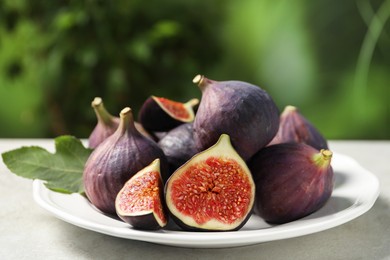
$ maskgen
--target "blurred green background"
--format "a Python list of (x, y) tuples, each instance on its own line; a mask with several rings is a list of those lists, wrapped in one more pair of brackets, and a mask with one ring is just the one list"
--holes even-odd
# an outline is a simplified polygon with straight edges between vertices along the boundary
[(152, 94), (184, 102), (194, 97), (200, 97), (200, 91), (191, 81), (198, 72), (216, 80), (238, 80), (247, 81), (260, 86), (270, 93), (281, 110), (287, 105), (294, 105), (329, 139), (390, 139), (390, 0), (380, 0), (319, 0), (315, 1), (303, 0), (292, 1), (250, 0), (237, 1), (177, 0), (154, 1), (128, 0), (105, 1), (91, 0), (58, 1), (44, 0), (1, 0), (0, 8), (0, 137), (53, 137), (63, 134), (72, 134), (79, 137), (87, 137), (97, 122), (90, 104), (95, 96), (101, 96), (108, 110), (116, 116), (124, 106), (131, 106), (136, 113), (146, 98)]

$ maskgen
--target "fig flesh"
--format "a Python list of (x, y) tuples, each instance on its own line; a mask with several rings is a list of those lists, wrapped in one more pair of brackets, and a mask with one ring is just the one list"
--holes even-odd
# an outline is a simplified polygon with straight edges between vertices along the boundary
[(158, 143), (158, 144), (163, 151), (167, 158), (171, 172), (173, 172), (187, 161), (199, 151), (196, 149), (193, 137), (193, 123), (186, 123), (181, 125), (180, 125), (168, 132)]
[[(103, 99), (99, 97), (95, 97), (91, 104), (91, 105), (95, 112), (98, 121), (95, 127), (91, 133), (88, 139), (88, 144), (89, 148), (94, 149), (108, 137), (112, 135), (116, 131), (118, 127), (120, 122), (120, 118), (112, 115), (107, 111), (103, 103)], [(140, 123), (134, 122), (135, 126), (140, 133), (146, 137), (153, 140), (154, 138), (144, 129)]]
[(194, 120), (194, 107), (198, 105), (199, 101), (198, 99), (192, 99), (185, 103), (175, 101), (162, 97), (150, 96), (144, 103), (141, 108), (139, 112), (138, 119), (144, 128), (149, 131), (156, 132), (161, 132), (168, 131), (172, 129), (181, 124), (191, 122)]
[(136, 229), (147, 230), (155, 230), (163, 228), (167, 223), (167, 216), (164, 208), (163, 185), (160, 173), (160, 162), (158, 158), (149, 165), (137, 173), (127, 181), (116, 197), (115, 206), (117, 215), (124, 221)]
[(276, 135), (269, 145), (292, 142), (299, 143), (304, 143), (309, 145), (319, 150), (324, 149), (328, 149), (327, 141), (317, 129), (299, 112), (298, 108), (291, 106), (286, 106), (284, 110), (280, 116), (280, 122), (279, 129)]
[(204, 76), (198, 75), (193, 80), (200, 88), (202, 92), (202, 97), (194, 122), (194, 138), (196, 146), (199, 150), (203, 150), (215, 143), (223, 132), (228, 134), (234, 147), (238, 153), (244, 160), (248, 160), (252, 156), (271, 141), (277, 132), (279, 125), (279, 111), (274, 102), (268, 93), (255, 85), (240, 81), (215, 81), (208, 79)]
[(173, 220), (181, 227), (185, 230), (208, 231), (220, 231), (237, 230), (241, 228), (250, 217), (254, 203), (255, 187), (251, 174), (245, 162), (237, 153), (232, 146), (228, 135), (222, 134), (217, 143), (208, 149), (197, 154), (174, 172), (166, 183), (165, 192), (166, 203)]
[(302, 218), (320, 209), (327, 201), (330, 197), (333, 190), (334, 180), (334, 174), (331, 165), (332, 151), (323, 149), (319, 151), (309, 145), (298, 143), (284, 143), (266, 147), (259, 151), (251, 160), (248, 164), (254, 177), (256, 185), (256, 193), (255, 212), (265, 220), (270, 223), (280, 224), (285, 223)]
[(95, 149), (91, 154), (85, 165), (83, 177), (86, 195), (92, 204), (101, 211), (108, 214), (115, 214), (115, 199), (118, 193), (126, 181), (157, 158), (159, 158), (161, 163), (161, 173), (163, 178), (168, 179), (168, 165), (164, 153), (155, 142), (141, 135), (135, 127), (131, 109), (127, 107), (122, 110), (120, 114), (120, 124), (118, 128), (115, 132), (99, 145)]

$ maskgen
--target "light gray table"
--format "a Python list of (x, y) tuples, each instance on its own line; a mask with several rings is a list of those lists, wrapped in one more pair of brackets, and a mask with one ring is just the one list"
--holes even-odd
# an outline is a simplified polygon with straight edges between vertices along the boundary
[[(223, 249), (201, 249), (179, 248), (117, 238), (86, 230), (72, 225), (58, 219), (35, 203), (32, 196), (32, 181), (18, 177), (8, 171), (4, 164), (0, 162), (0, 259), (175, 259), (344, 259), (390, 259), (390, 141), (330, 141), (331, 150), (353, 157), (365, 168), (375, 174), (379, 178), (381, 191), (378, 199), (370, 211), (354, 220), (340, 226), (321, 232), (300, 237), (264, 243), (251, 246)], [(10, 139), (0, 139), (0, 153), (26, 145), (38, 145), (53, 151), (53, 140)]]

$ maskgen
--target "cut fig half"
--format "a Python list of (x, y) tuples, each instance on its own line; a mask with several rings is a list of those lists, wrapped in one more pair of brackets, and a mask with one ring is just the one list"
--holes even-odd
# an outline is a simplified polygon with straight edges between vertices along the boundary
[(163, 192), (163, 184), (160, 172), (160, 160), (156, 159), (149, 165), (137, 173), (129, 180), (125, 184), (116, 197), (115, 206), (117, 214), (122, 220), (131, 225), (136, 229), (147, 230), (155, 230), (163, 228), (167, 223), (167, 216), (164, 209)]
[(192, 122), (194, 118), (194, 114), (193, 107), (199, 104), (199, 100), (195, 98), (188, 101), (188, 102), (184, 103), (178, 102), (161, 97), (152, 96), (152, 98), (161, 108), (163, 110), (169, 115), (173, 118), (179, 121), (184, 122)]
[(210, 231), (227, 231), (240, 229), (250, 217), (254, 203), (255, 189), (255, 185), (250, 172), (245, 162), (238, 154), (232, 146), (228, 135), (222, 134), (217, 143), (208, 149), (195, 155), (188, 161), (174, 172), (166, 183), (165, 191), (165, 195), (167, 206), (175, 222), (185, 230)]
[(191, 122), (194, 120), (195, 115), (194, 111), (194, 107), (199, 104), (199, 100), (195, 98), (190, 100), (185, 103), (175, 101), (162, 97), (150, 96), (144, 103), (139, 112), (139, 116), (138, 118), (143, 127), (149, 131), (159, 132), (164, 131), (168, 131), (172, 129), (181, 124)]

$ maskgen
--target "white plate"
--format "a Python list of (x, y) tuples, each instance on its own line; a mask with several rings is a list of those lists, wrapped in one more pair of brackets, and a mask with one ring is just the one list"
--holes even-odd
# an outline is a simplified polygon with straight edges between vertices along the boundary
[(61, 219), (77, 226), (112, 236), (155, 243), (182, 247), (205, 248), (218, 248), (250, 245), (264, 242), (301, 236), (321, 231), (346, 223), (368, 211), (373, 205), (379, 194), (379, 184), (377, 178), (371, 173), (364, 169), (354, 160), (347, 156), (335, 153), (333, 158), (332, 165), (335, 172), (335, 187), (331, 197), (325, 206), (316, 212), (302, 219), (285, 224), (271, 226), (256, 216), (252, 216), (245, 226), (240, 231), (226, 232), (189, 232), (181, 231), (171, 223), (168, 228), (158, 231), (142, 231), (134, 229), (129, 225), (121, 221), (102, 214), (93, 207), (84, 197), (77, 194), (66, 195), (48, 190), (40, 180), (33, 181), (33, 192), (35, 201), (42, 207)]

